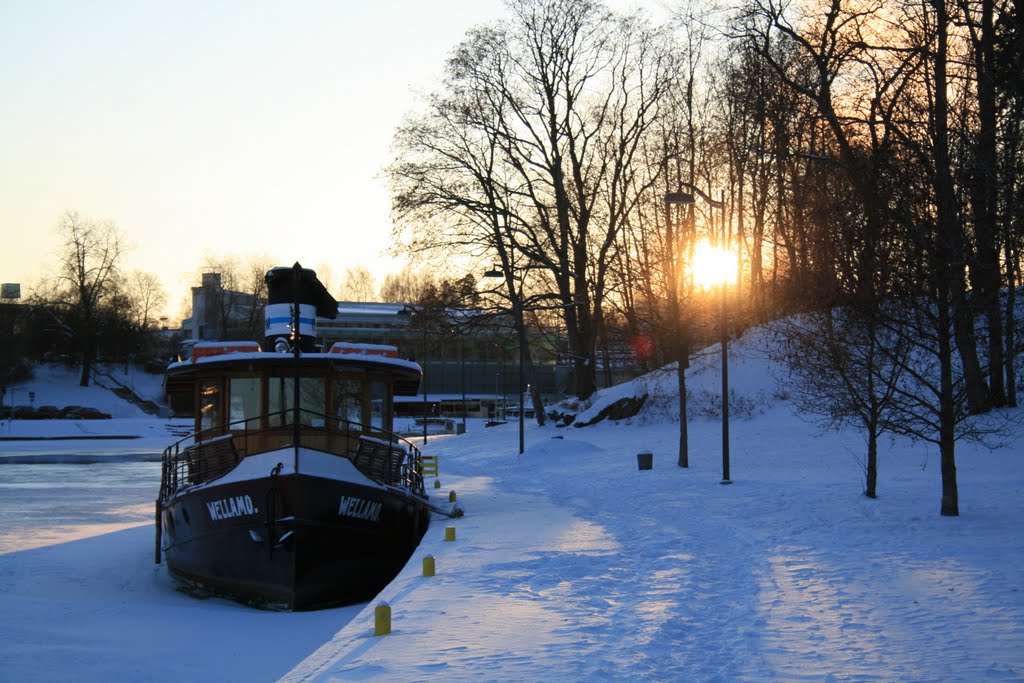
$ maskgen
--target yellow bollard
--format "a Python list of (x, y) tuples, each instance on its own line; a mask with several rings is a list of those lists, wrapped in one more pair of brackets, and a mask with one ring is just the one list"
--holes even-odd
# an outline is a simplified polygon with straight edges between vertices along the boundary
[(376, 605), (375, 612), (374, 635), (379, 636), (387, 635), (391, 633), (391, 608), (387, 602), (382, 601)]
[(434, 483), (434, 488), (441, 488), (441, 484), (439, 479), (436, 479)]
[(456, 502), (456, 493), (454, 490), (449, 492), (449, 502)]
[(456, 535), (455, 526), (448, 526), (445, 530), (445, 541), (455, 541)]
[(423, 577), (431, 577), (435, 576), (435, 559), (432, 555), (428, 555), (423, 558), (422, 564), (423, 568)]

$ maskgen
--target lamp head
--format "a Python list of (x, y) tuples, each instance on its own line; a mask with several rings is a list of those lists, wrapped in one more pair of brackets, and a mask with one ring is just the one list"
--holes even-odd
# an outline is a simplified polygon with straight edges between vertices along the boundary
[(695, 203), (695, 199), (693, 195), (685, 192), (678, 191), (676, 192), (667, 192), (664, 196), (663, 204), (670, 205), (690, 205)]

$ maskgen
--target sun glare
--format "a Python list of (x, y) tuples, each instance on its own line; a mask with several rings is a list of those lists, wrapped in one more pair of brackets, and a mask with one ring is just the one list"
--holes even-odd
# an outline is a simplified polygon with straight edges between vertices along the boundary
[(736, 255), (726, 250), (712, 245), (708, 240), (704, 239), (697, 243), (694, 249), (692, 267), (693, 276), (697, 284), (703, 287), (710, 287), (721, 284), (732, 284), (736, 283), (737, 270)]

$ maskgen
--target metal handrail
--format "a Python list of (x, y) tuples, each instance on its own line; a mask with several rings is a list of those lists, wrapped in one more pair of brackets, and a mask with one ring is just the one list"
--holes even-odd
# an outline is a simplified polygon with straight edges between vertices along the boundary
[[(422, 458), (420, 450), (409, 440), (391, 431), (305, 409), (295, 410), (291, 408), (235, 421), (198, 431), (176, 441), (164, 450), (159, 500), (164, 502), (179, 491), (203, 482), (193, 480), (195, 471), (201, 467), (207, 481), (227, 473), (242, 459), (250, 453), (249, 443), (251, 438), (268, 433), (281, 433), (289, 427), (294, 428), (286, 419), (299, 413), (311, 416), (308, 423), (300, 420), (298, 433), (300, 442), (302, 434), (322, 433), (344, 436), (347, 444), (358, 441), (359, 436), (379, 438), (406, 452), (402, 467), (401, 485), (418, 495), (425, 495), (422, 471)], [(221, 450), (209, 445), (221, 441), (230, 441), (231, 452), (237, 455), (236, 446), (241, 445), (242, 454), (232, 462), (224, 463)], [(343, 452), (335, 450), (326, 451), (339, 457), (354, 458), (354, 449), (350, 444)], [(204, 460), (203, 450), (216, 453), (219, 460), (209, 467), (210, 463)], [(281, 424), (271, 427), (262, 426), (279, 415)], [(248, 428), (251, 422), (258, 422), (261, 426), (255, 429)], [(312, 425), (312, 420), (323, 419), (322, 425)], [(297, 446), (302, 444), (291, 443), (284, 446)], [(393, 485), (393, 481), (377, 483)]]

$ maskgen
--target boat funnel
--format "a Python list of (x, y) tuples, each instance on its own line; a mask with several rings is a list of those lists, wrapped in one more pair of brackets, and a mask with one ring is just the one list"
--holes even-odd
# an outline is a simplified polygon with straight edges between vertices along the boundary
[[(318, 279), (314, 270), (302, 268), (297, 261), (292, 267), (276, 267), (267, 272), (265, 279), (267, 286), (267, 305), (265, 309), (265, 341), (264, 348), (268, 350), (291, 351), (293, 342), (297, 338), (300, 351), (308, 353), (316, 350), (316, 317), (334, 319), (337, 315), (337, 302)], [(297, 334), (292, 333), (298, 318)]]

